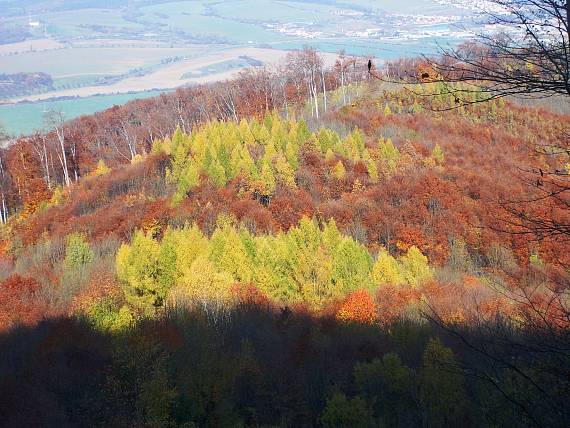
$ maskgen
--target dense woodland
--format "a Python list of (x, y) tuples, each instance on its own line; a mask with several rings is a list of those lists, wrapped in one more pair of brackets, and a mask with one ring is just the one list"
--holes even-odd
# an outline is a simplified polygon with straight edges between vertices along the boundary
[(570, 425), (569, 284), (568, 195), (569, 153), (552, 149), (569, 136), (570, 118), (539, 108), (524, 107), (502, 99), (479, 103), (477, 91), (450, 92), (446, 86), (422, 77), (427, 66), (411, 60), (392, 63), (381, 72), (390, 77), (420, 73), (416, 85), (384, 84), (358, 60), (341, 55), (334, 69), (325, 69), (316, 51), (292, 52), (283, 70), (253, 69), (233, 81), (187, 89), (67, 122), (55, 111), (46, 118), (50, 131), (21, 139), (1, 152), (2, 216), (0, 274), (0, 412), (3, 426), (186, 426), (316, 426), (333, 427), (566, 426)]

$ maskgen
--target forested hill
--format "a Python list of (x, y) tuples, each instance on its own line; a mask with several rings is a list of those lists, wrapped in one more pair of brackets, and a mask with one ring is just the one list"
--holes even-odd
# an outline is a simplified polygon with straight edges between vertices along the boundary
[[(411, 86), (385, 84), (367, 74), (365, 65), (341, 56), (335, 69), (325, 70), (314, 50), (290, 55), (287, 76), (261, 69), (248, 72), (235, 81), (188, 89), (63, 123), (56, 112), (51, 115), (52, 132), (24, 138), (2, 152), (2, 214), (0, 274), (0, 414), (3, 426), (366, 426), (529, 426), (568, 426), (568, 361), (557, 340), (568, 331), (567, 298), (557, 287), (568, 280), (568, 240), (547, 227), (569, 221), (564, 198), (549, 198), (560, 184), (557, 177), (536, 180), (536, 171), (560, 170), (560, 181), (570, 173), (568, 154), (548, 151), (567, 130), (568, 117), (499, 100), (477, 103), (477, 92), (465, 91), (471, 102), (457, 106), (457, 96), (428, 81)], [(417, 67), (411, 62), (391, 65), (404, 69)]]

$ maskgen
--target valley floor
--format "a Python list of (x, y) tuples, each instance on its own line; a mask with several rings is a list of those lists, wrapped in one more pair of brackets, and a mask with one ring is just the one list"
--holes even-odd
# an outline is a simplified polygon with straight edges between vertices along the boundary
[[(87, 97), (97, 95), (105, 95), (160, 90), (174, 89), (183, 86), (188, 86), (225, 80), (235, 77), (244, 68), (237, 68), (226, 71), (219, 70), (200, 76), (200, 70), (206, 67), (215, 66), (231, 60), (237, 60), (241, 57), (246, 56), (269, 66), (277, 66), (284, 60), (288, 52), (281, 50), (254, 48), (231, 48), (201, 55), (168, 65), (163, 66), (146, 75), (129, 77), (109, 85), (88, 86), (14, 98), (3, 102), (5, 104), (13, 104), (21, 102), (37, 102), (60, 98)], [(327, 67), (332, 66), (338, 55), (327, 53), (321, 53)], [(198, 77), (189, 77), (193, 73), (197, 73)]]

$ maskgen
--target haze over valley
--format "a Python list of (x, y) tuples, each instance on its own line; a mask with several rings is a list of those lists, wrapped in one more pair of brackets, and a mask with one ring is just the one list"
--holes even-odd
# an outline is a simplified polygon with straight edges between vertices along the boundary
[[(436, 43), (455, 45), (469, 38), (477, 31), (472, 2), (440, 0), (417, 0), (402, 2), (392, 0), (343, 2), (339, 1), (312, 1), (262, 0), (153, 2), (145, 1), (80, 1), (68, 2), (23, 0), (0, 0), (0, 120), (11, 134), (30, 133), (40, 125), (38, 113), (52, 109), (54, 100), (59, 99), (58, 109), (64, 103), (67, 118), (75, 117), (74, 98), (98, 96), (88, 104), (97, 111), (116, 103), (116, 94), (124, 94), (131, 99), (142, 97), (149, 91), (167, 91), (175, 88), (230, 78), (244, 68), (279, 64), (289, 50), (310, 46), (322, 52), (330, 65), (340, 50), (350, 54), (374, 57), (378, 63), (385, 59), (436, 52)], [(36, 108), (16, 103), (40, 101), (43, 107)]]

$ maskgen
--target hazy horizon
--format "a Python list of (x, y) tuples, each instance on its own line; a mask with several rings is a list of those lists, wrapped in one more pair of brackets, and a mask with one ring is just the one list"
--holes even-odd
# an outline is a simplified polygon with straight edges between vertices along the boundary
[[(220, 2), (205, 0), (171, 2), (86, 0), (82, 1), (28, 1), (0, 0), (0, 105), (0, 121), (11, 135), (25, 134), (36, 130), (41, 121), (38, 111), (43, 111), (64, 103), (67, 119), (113, 106), (117, 94), (133, 99), (180, 87), (228, 79), (246, 67), (278, 64), (289, 50), (310, 46), (325, 54), (331, 54), (328, 61), (341, 50), (353, 55), (372, 57), (382, 60), (437, 52), (437, 45), (456, 45), (474, 34), (472, 4), (463, 0), (359, 1), (313, 0), (306, 1), (240, 0)], [(93, 100), (80, 104), (91, 106), (88, 110), (75, 104), (77, 98)], [(28, 104), (42, 102), (41, 108)]]

